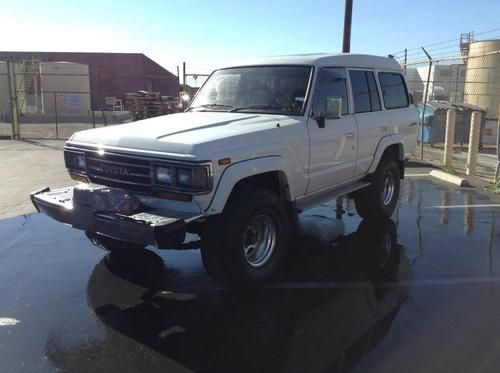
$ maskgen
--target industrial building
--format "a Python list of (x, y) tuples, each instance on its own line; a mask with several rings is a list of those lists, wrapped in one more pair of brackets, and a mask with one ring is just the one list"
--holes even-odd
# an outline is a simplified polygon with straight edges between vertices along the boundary
[(5, 117), (6, 113), (10, 113), (10, 96), (9, 89), (11, 85), (15, 87), (17, 102), (17, 107), (20, 114), (51, 114), (55, 113), (78, 114), (88, 114), (90, 109), (89, 78), (88, 65), (68, 62), (42, 62), (31, 60), (11, 64), (10, 73), (6, 62), (0, 60), (0, 114)]
[[(466, 63), (453, 64), (447, 63), (450, 59), (432, 65), (429, 75), (429, 66), (406, 69), (406, 75), (409, 91), (413, 94), (415, 102), (423, 102), (425, 95), (428, 76), (429, 77), (427, 103), (429, 111), (437, 112), (432, 107), (452, 107), (460, 111), (468, 110), (472, 108), (482, 112), (481, 145), (496, 145), (499, 128), (500, 110), (500, 39), (490, 40), (474, 41), (469, 33), (465, 39), (462, 35), (460, 46), (461, 56), (453, 60), (462, 60)], [(435, 123), (431, 127), (429, 136), (439, 140), (437, 133), (444, 130)], [(467, 134), (469, 133), (462, 130), (461, 134)], [(450, 102), (455, 106), (449, 106)], [(441, 117), (444, 115), (441, 110)]]
[[(74, 77), (84, 75), (83, 70), (88, 69), (88, 92), (90, 108), (96, 110), (108, 109), (109, 97), (115, 97), (124, 101), (126, 93), (135, 92), (141, 90), (159, 92), (163, 96), (177, 96), (179, 91), (178, 77), (167, 70), (143, 54), (137, 53), (81, 53), (59, 52), (0, 52), (0, 61), (10, 61), (18, 65), (17, 69), (18, 75), (29, 75), (33, 73), (41, 74), (45, 72), (45, 80), (37, 79), (32, 80), (52, 86), (57, 78), (57, 71), (52, 70), (58, 66), (59, 70), (72, 70), (68, 74)], [(78, 81), (76, 86), (71, 85), (65, 72), (61, 72), (59, 77), (67, 82), (62, 84), (71, 92), (79, 92), (86, 87)], [(75, 109), (80, 105), (79, 100), (83, 100), (83, 96), (77, 96), (73, 95), (58, 99)], [(41, 87), (34, 87), (37, 91), (27, 92), (28, 95), (38, 96), (42, 95)], [(64, 66), (48, 64), (49, 63), (70, 62), (76, 64)], [(28, 97), (26, 103), (31, 107), (38, 107), (39, 103), (35, 104)], [(4, 89), (2, 82), (5, 75), (0, 76), (0, 94)], [(18, 66), (24, 66), (25, 71), (20, 71)], [(81, 101), (81, 106), (87, 106), (86, 102)], [(0, 69), (6, 69), (4, 63)], [(53, 75), (49, 78), (49, 69)], [(40, 70), (41, 66), (45, 71)]]
[[(464, 82), (466, 74), (466, 68), (465, 64), (442, 64), (440, 65), (433, 65), (431, 68), (428, 91), (428, 100), (444, 100), (452, 102), (463, 102), (464, 94)], [(429, 70), (429, 66), (425, 66), (415, 68), (407, 68), (406, 75), (409, 90), (414, 96), (415, 102), (423, 102)]]

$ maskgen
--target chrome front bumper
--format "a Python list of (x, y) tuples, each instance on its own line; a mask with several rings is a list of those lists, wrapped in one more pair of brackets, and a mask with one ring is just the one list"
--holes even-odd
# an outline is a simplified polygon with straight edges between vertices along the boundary
[(90, 184), (81, 184), (74, 187), (70, 187), (53, 190), (46, 188), (30, 193), (32, 202), (37, 210), (60, 222), (71, 225), (77, 229), (101, 234), (125, 241), (146, 245), (154, 245), (159, 248), (167, 248), (182, 244), (185, 238), (187, 224), (201, 217), (201, 215), (189, 216), (155, 210), (145, 210), (134, 196), (122, 190)]

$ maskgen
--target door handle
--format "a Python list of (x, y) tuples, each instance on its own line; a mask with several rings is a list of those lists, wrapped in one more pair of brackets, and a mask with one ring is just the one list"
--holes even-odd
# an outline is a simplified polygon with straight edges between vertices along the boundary
[(412, 127), (417, 125), (417, 122), (413, 122), (409, 124), (409, 127)]
[(354, 132), (349, 132), (351, 133), (348, 133), (344, 136), (347, 138), (354, 138), (355, 135)]

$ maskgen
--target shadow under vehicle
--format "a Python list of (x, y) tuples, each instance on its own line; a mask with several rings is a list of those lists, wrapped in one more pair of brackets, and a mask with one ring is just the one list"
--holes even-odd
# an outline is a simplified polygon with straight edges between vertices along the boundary
[[(55, 366), (74, 371), (74, 361), (68, 356), (89, 361), (84, 370), (89, 371), (166, 371), (189, 370), (211, 372), (298, 372), (349, 371), (383, 340), (407, 297), (410, 266), (403, 247), (397, 243), (396, 227), (392, 220), (377, 222), (362, 221), (354, 233), (337, 235), (344, 228), (341, 220), (304, 215), (300, 222), (300, 232), (280, 280), (261, 290), (244, 293), (221, 289), (209, 280), (200, 265), (201, 281), (190, 274), (188, 282), (177, 281), (175, 272), (167, 267), (160, 256), (148, 250), (112, 251), (97, 264), (88, 281), (87, 292), (88, 305), (105, 327), (104, 339), (96, 341), (94, 347), (78, 346), (68, 349), (55, 345), (47, 346), (47, 356)], [(140, 355), (145, 351), (153, 351), (155, 357), (150, 359)], [(132, 349), (125, 351), (127, 344), (122, 340), (133, 341)]]

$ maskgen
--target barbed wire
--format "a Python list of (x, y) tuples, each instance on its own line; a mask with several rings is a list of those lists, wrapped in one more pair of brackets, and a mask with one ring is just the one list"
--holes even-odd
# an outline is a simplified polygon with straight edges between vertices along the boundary
[[(433, 63), (443, 62), (455, 60), (465, 60), (477, 58), (480, 58), (493, 55), (500, 54), (500, 50), (497, 50), (479, 55), (469, 56), (460, 56), (462, 55), (449, 56), (438, 58), (432, 58)], [(421, 60), (409, 61), (405, 64), (404, 62), (399, 64), (403, 66), (405, 65), (407, 66), (421, 64), (428, 64), (430, 60), (426, 59)]]
[[(424, 45), (423, 47), (427, 49), (429, 53), (432, 51), (432, 47), (438, 46), (451, 43), (454, 42), (460, 41), (460, 38), (454, 38), (456, 39), (452, 39), (445, 41)], [(496, 28), (490, 30), (479, 32), (474, 32), (475, 37), (484, 35), (500, 31), (500, 28)], [(405, 51), (403, 48), (403, 50), (392, 53), (390, 53), (391, 55), (396, 56), (403, 54), (403, 58), (404, 56)], [(415, 48), (407, 49), (406, 52), (411, 52), (419, 50), (421, 50), (421, 47), (417, 47)]]

